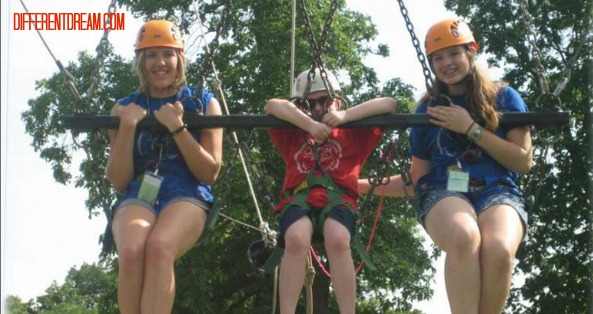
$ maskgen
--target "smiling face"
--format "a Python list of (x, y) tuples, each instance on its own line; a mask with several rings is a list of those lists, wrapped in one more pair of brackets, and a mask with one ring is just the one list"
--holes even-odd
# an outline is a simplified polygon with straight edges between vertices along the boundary
[(146, 48), (144, 59), (144, 70), (148, 84), (150, 95), (154, 97), (164, 97), (171, 96), (171, 92), (178, 75), (178, 66), (179, 60), (177, 52), (175, 48), (161, 47)]
[(431, 54), (431, 62), (435, 74), (439, 80), (448, 85), (449, 93), (454, 94), (460, 94), (464, 93), (466, 87), (463, 81), (470, 71), (471, 67), (471, 62), (467, 50), (463, 44), (439, 50)]

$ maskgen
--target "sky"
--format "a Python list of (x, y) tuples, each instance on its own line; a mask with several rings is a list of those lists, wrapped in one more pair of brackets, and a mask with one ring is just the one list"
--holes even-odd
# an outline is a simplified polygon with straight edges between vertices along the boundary
[[(30, 145), (33, 138), (26, 134), (21, 114), (28, 109), (27, 101), (40, 95), (35, 89), (35, 81), (52, 75), (58, 71), (56, 64), (34, 30), (15, 30), (13, 23), (14, 13), (26, 12), (19, 1), (2, 1), (1, 20), (10, 22), (1, 24), (1, 125), (1, 276), (2, 312), (6, 295), (15, 295), (25, 302), (43, 294), (52, 283), (62, 284), (69, 269), (87, 263), (97, 262), (100, 251), (98, 240), (106, 225), (106, 218), (102, 215), (89, 219), (85, 204), (87, 192), (70, 184), (64, 185), (54, 182), (50, 165), (40, 158)], [(424, 76), (396, 0), (348, 1), (349, 8), (370, 15), (380, 32), (375, 42), (388, 44), (392, 55), (388, 58), (370, 57), (366, 62), (375, 69), (382, 80), (399, 77), (406, 83), (414, 85), (418, 95), (424, 90)], [(55, 57), (64, 64), (75, 61), (78, 51), (85, 50), (94, 52), (104, 31), (42, 30), (42, 35)], [(444, 9), (443, 0), (416, 0), (405, 3), (417, 37), (423, 38), (429, 26), (438, 21), (454, 15)], [(49, 0), (39, 1), (23, 0), (30, 12), (62, 12), (66, 13), (83, 12), (106, 13), (110, 0)], [(136, 32), (142, 23), (134, 18), (129, 12), (125, 12), (125, 30), (111, 31), (109, 38), (117, 53), (131, 59)], [(417, 308), (427, 313), (441, 312), (448, 307), (442, 271), (443, 258), (434, 263), (437, 270), (434, 286), (435, 294), (432, 300), (418, 303)]]

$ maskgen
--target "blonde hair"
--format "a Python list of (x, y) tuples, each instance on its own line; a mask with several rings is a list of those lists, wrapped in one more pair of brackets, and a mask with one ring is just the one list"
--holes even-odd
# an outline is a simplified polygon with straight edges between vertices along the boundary
[[(136, 55), (134, 59), (133, 66), (133, 72), (139, 77), (140, 85), (138, 91), (144, 94), (149, 94), (150, 90), (150, 85), (148, 79), (148, 75), (145, 68), (144, 64), (146, 57), (146, 49), (141, 49)], [(176, 78), (170, 88), (178, 92), (182, 87), (186, 85), (186, 71), (188, 64), (187, 58), (185, 57), (184, 53), (179, 50), (181, 49), (175, 49), (178, 61), (177, 65), (176, 74)]]
[[(500, 120), (500, 114), (497, 110), (496, 101), (499, 91), (507, 83), (494, 81), (488, 78), (486, 73), (475, 61), (475, 54), (469, 48), (465, 50), (470, 62), (470, 71), (462, 83), (465, 84), (467, 90), (466, 99), (469, 105), (470, 112), (474, 113), (484, 120), (486, 129), (493, 131), (498, 128)], [(431, 96), (429, 95), (447, 94), (448, 90), (448, 86), (437, 78), (431, 92), (424, 95), (421, 99), (420, 103), (427, 101)]]

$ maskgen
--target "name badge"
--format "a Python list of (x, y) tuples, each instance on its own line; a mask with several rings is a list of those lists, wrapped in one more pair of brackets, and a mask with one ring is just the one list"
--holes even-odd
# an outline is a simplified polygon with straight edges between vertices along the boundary
[(161, 184), (164, 178), (150, 171), (146, 171), (143, 177), (142, 181), (138, 195), (138, 198), (147, 202), (152, 205), (154, 205), (160, 189)]
[(448, 172), (447, 190), (450, 191), (464, 192), (468, 192), (469, 182), (469, 173), (459, 170), (453, 170)]

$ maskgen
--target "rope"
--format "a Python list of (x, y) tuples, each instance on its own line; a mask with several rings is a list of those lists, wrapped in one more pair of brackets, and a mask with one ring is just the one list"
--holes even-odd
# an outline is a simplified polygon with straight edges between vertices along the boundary
[[(231, 130), (232, 139), (235, 145), (239, 146), (238, 154), (247, 182), (251, 198), (255, 207), (257, 216), (260, 224), (260, 232), (264, 235), (273, 235), (274, 233), (270, 229), (267, 222), (264, 221), (260, 210), (259, 205), (252, 182), (251, 176), (247, 167), (244, 155), (236, 132)], [(214, 75), (215, 85), (216, 90), (225, 115), (229, 115), (230, 114), (223, 91), (221, 87), (222, 83), (218, 76), (218, 72), (215, 65), (212, 57), (208, 58), (208, 59)], [(200, 22), (200, 30), (204, 39), (205, 37), (201, 21)], [(212, 51), (206, 45), (207, 54), (211, 56)]]
[[(231, 131), (232, 140), (238, 149), (238, 154), (244, 174), (246, 178), (249, 190), (256, 212), (260, 224), (259, 228), (247, 224), (220, 213), (221, 217), (251, 229), (259, 231), (264, 240), (276, 245), (276, 233), (270, 229), (268, 223), (264, 221), (260, 209), (253, 185), (250, 173), (248, 169), (243, 150), (243, 148), (235, 131)], [(229, 12), (232, 1), (228, 0), (225, 7), (225, 11), (218, 26), (215, 38), (210, 46), (206, 45), (205, 47), (207, 58), (205, 65), (199, 79), (205, 78), (205, 70), (208, 63), (212, 67), (212, 71), (214, 75), (215, 85), (216, 90), (225, 115), (230, 114), (224, 94), (221, 87), (222, 83), (218, 76), (218, 72), (213, 59), (213, 51), (218, 44), (218, 37), (224, 27), (226, 16)], [(276, 296), (278, 293), (278, 267), (276, 267), (274, 274), (274, 282), (272, 306), (272, 314), (276, 313)], [(199, 29), (201, 33), (201, 37), (205, 39), (205, 34), (201, 20), (199, 20)], [(202, 87), (202, 82), (200, 82), (200, 90)]]
[(305, 285), (307, 297), (307, 312), (308, 314), (312, 314), (313, 312), (313, 293), (312, 288), (315, 277), (316, 272), (312, 262), (311, 251), (309, 251), (307, 255), (307, 261), (305, 279), (304, 285)]
[(294, 76), (295, 78), (295, 73), (296, 43), (296, 0), (292, 1), (291, 25), (291, 50), (290, 69), (289, 84), (290, 96), (294, 95), (294, 86), (292, 83)]
[[(60, 72), (63, 76), (64, 81), (67, 85), (70, 90), (77, 99), (82, 103), (82, 98), (76, 87), (74, 83), (74, 78), (71, 73), (68, 72), (63, 65), (60, 60), (57, 59), (48, 45), (45, 40), (40, 31), (36, 27), (35, 29), (38, 35), (46, 49), (58, 67)], [(25, 11), (29, 14), (29, 10), (24, 3), (23, 0), (19, 0)]]
[[(95, 66), (91, 75), (91, 83), (86, 93), (86, 97), (93, 105), (97, 106), (97, 102), (93, 100), (93, 95), (100, 81), (100, 71), (107, 52), (108, 36), (110, 31), (108, 27), (104, 32), (102, 37), (96, 49), (97, 53), (95, 61)], [(34, 28), (47, 51), (56, 64), (64, 81), (73, 95), (78, 101), (77, 105), (83, 103), (84, 99), (80, 94), (74, 82), (74, 77), (63, 65), (56, 57), (44, 38), (39, 29)], [(101, 201), (101, 205), (104, 214), (107, 220), (107, 228), (110, 228), (111, 220), (111, 205), (107, 198)], [(87, 160), (92, 160), (92, 155), (89, 148), (78, 143), (74, 135), (72, 139), (75, 146), (82, 149), (86, 156)], [(104, 181), (99, 176), (97, 172), (91, 172), (94, 180), (99, 185), (99, 189), (103, 191), (107, 191), (111, 188), (100, 183)], [(112, 0), (108, 8), (108, 13), (114, 13), (116, 8), (116, 0)], [(95, 132), (94, 139), (98, 142), (102, 142), (106, 143), (106, 140), (100, 138), (99, 134)], [(104, 244), (104, 248), (111, 246), (104, 243), (110, 243), (110, 239), (106, 239), (104, 234), (101, 238)], [(23, 0), (19, 0), (25, 11), (30, 13)], [(109, 253), (104, 250), (103, 253)]]
[[(381, 196), (378, 209), (377, 209), (369, 238), (369, 240), (365, 249), (365, 251), (368, 255), (372, 246), (373, 241), (377, 226), (383, 210), (383, 206), (384, 196)], [(357, 275), (361, 270), (364, 265), (364, 261), (361, 261), (355, 271)]]
[[(104, 31), (102, 37), (99, 42), (96, 49), (97, 53), (95, 60), (95, 66), (91, 75), (91, 83), (86, 93), (86, 98), (93, 104), (97, 107), (97, 104), (93, 97), (95, 91), (100, 82), (100, 70), (104, 63), (105, 57), (107, 56), (107, 52), (108, 36), (110, 32), (109, 26)], [(112, 0), (108, 8), (108, 14), (114, 14), (116, 10), (116, 0)]]

